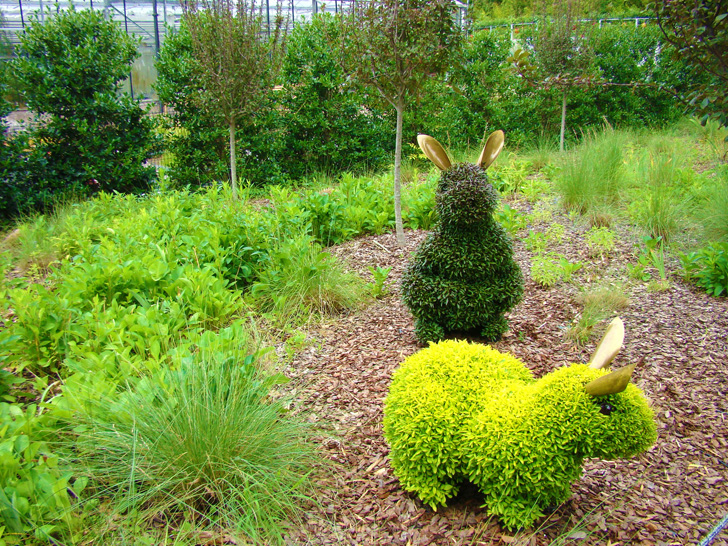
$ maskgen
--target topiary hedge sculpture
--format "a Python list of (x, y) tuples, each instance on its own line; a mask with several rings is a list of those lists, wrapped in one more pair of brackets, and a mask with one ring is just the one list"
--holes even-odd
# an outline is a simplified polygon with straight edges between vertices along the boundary
[(506, 528), (527, 527), (544, 514), (544, 508), (563, 502), (570, 496), (570, 484), (580, 477), (583, 458), (615, 459), (634, 456), (646, 450), (656, 439), (654, 416), (639, 388), (628, 383), (635, 364), (608, 373), (601, 369), (609, 364), (622, 344), (624, 329), (621, 319), (614, 319), (591, 360), (591, 366), (576, 364), (558, 369), (536, 381), (522, 362), (510, 355), (501, 353), (488, 346), (460, 341), (445, 341), (435, 344), (407, 358), (395, 373), (384, 407), (384, 435), (391, 448), (391, 464), (404, 489), (416, 493), (422, 501), (435, 509), (457, 493), (461, 482), (468, 480), (480, 488), (490, 513), (499, 517)]
[(513, 249), (508, 235), (493, 217), (497, 202), (497, 193), (488, 180), (486, 170), (503, 148), (503, 131), (496, 131), (489, 138), (477, 164), (459, 164), (452, 167), (444, 150), (436, 140), (426, 135), (418, 135), (418, 141), (425, 154), (443, 171), (437, 187), (436, 206), (440, 220), (438, 226), (424, 241), (407, 267), (402, 280), (403, 301), (415, 317), (415, 333), (422, 343), (441, 340), (448, 332), (477, 330), (482, 337), (489, 341), (497, 340), (507, 329), (507, 323), (503, 315), (519, 301), (523, 292), (523, 281), (520, 269), (513, 259)]

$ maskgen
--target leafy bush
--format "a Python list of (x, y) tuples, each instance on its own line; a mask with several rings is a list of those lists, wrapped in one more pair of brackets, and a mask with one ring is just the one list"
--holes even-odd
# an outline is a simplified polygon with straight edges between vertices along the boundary
[(394, 140), (391, 134), (391, 125), (377, 109), (367, 108), (367, 96), (348, 82), (336, 54), (340, 41), (340, 26), (330, 13), (315, 14), (309, 23), (296, 25), (287, 40), (287, 51), (283, 66), (283, 89), (281, 93), (282, 119), (285, 129), (285, 154), (282, 158), (284, 170), (294, 179), (313, 171), (337, 172), (342, 170), (357, 171), (380, 168), (391, 154), (390, 143)]
[(512, 245), (505, 231), (493, 218), (498, 197), (483, 168), (470, 164), (458, 164), (443, 172), (437, 188), (437, 210), (440, 223), (421, 245), (407, 267), (402, 279), (402, 299), (416, 319), (415, 328), (418, 339), (424, 343), (441, 339), (446, 332), (476, 330), (486, 339), (496, 339), (508, 328), (503, 314), (518, 302), (523, 292), (523, 282), (520, 270), (513, 258)]
[(17, 56), (12, 62), (13, 70), (21, 86), (24, 100), (37, 117), (37, 123), (29, 132), (32, 142), (30, 157), (31, 180), (22, 190), (23, 208), (43, 208), (63, 198), (89, 196), (101, 191), (135, 192), (148, 188), (155, 175), (154, 168), (143, 163), (154, 154), (154, 140), (151, 121), (139, 106), (139, 102), (120, 92), (121, 83), (128, 75), (132, 61), (138, 54), (135, 42), (112, 21), (106, 20), (102, 12), (68, 10), (48, 15), (43, 23), (37, 17), (21, 36)]
[(497, 210), (494, 216), (497, 221), (504, 227), (509, 234), (516, 235), (519, 231), (523, 229), (528, 225), (528, 221), (527, 217), (516, 209), (512, 208), (509, 204), (505, 203)]
[(728, 243), (714, 243), (697, 251), (679, 255), (686, 279), (692, 281), (713, 296), (728, 295)]
[(596, 398), (586, 393), (584, 385), (606, 373), (580, 364), (561, 368), (536, 381), (521, 361), (486, 346), (459, 341), (442, 341), (408, 357), (395, 372), (384, 407), (384, 435), (390, 446), (390, 458), (394, 471), (404, 488), (417, 494), (423, 502), (435, 508), (456, 494), (462, 482), (469, 480), (480, 489), (490, 513), (498, 517), (510, 529), (528, 526), (543, 514), (546, 507), (562, 502), (571, 495), (570, 484), (580, 476), (583, 458), (593, 457), (610, 459), (634, 456), (647, 449), (657, 439), (653, 414), (640, 390), (630, 383), (623, 392)]
[(53, 453), (48, 441), (51, 437), (46, 430), (50, 422), (47, 414), (39, 410), (35, 403), (22, 408), (17, 405), (0, 402), (0, 417), (4, 425), (0, 432), (0, 520), (4, 528), (3, 540), (10, 544), (26, 544), (23, 538), (33, 534), (38, 539), (47, 540), (68, 530), (80, 530), (81, 518), (71, 512), (72, 498), (81, 494), (88, 481), (84, 478), (78, 477), (60, 467), (58, 455)]
[[(157, 63), (158, 76), (155, 86), (161, 101), (172, 107), (173, 113), (165, 119), (165, 148), (171, 153), (171, 163), (167, 172), (172, 180), (180, 187), (206, 185), (230, 178), (229, 165), (228, 130), (199, 108), (193, 97), (196, 85), (200, 85), (198, 76), (194, 69), (191, 38), (188, 30), (183, 23), (178, 32), (169, 34), (166, 38)], [(253, 117), (236, 129), (237, 147), (237, 176), (256, 186), (274, 183), (285, 183), (286, 179), (279, 163), (283, 147), (281, 119), (274, 105), (276, 100), (271, 90)]]
[(592, 256), (600, 256), (608, 254), (615, 248), (615, 242), (616, 234), (608, 228), (594, 226), (585, 235), (587, 246)]

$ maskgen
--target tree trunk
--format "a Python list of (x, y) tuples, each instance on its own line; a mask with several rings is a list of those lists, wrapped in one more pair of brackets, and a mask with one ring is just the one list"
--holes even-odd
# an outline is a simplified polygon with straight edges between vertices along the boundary
[(234, 120), (231, 120), (229, 126), (229, 137), (230, 159), (230, 169), (231, 181), (232, 195), (234, 200), (237, 200), (237, 185), (236, 162), (236, 145), (235, 132), (236, 126)]
[(564, 150), (565, 131), (566, 119), (567, 95), (566, 89), (564, 89), (562, 96), (562, 117), (561, 122), (560, 145), (560, 151), (563, 152)]
[(399, 246), (404, 246), (406, 241), (403, 226), (401, 207), (401, 166), (402, 144), (402, 133), (404, 104), (399, 100), (395, 107), (397, 115), (396, 128), (395, 163), (394, 168), (394, 198), (395, 220), (396, 239)]

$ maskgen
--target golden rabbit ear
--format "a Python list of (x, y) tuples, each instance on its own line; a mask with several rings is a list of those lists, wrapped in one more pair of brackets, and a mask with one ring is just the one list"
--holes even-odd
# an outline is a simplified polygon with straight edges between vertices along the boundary
[(427, 157), (441, 170), (446, 170), (451, 167), (451, 163), (443, 147), (433, 138), (427, 135), (420, 134), (417, 138), (418, 144)]
[(589, 395), (596, 396), (603, 396), (611, 394), (615, 394), (624, 391), (629, 383), (632, 374), (635, 368), (636, 364), (632, 364), (598, 378), (592, 381), (585, 386), (585, 390)]
[(501, 151), (504, 145), (504, 132), (501, 130), (497, 130), (489, 136), (485, 146), (476, 163), (478, 165), (484, 169), (487, 169), (495, 160)]
[(621, 318), (617, 317), (612, 320), (599, 344), (593, 354), (588, 364), (592, 368), (598, 369), (606, 367), (610, 364), (622, 347), (625, 333), (624, 324)]

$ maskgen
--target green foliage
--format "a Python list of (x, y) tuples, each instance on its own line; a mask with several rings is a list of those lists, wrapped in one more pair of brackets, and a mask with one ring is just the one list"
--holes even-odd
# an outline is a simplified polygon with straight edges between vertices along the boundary
[[(158, 77), (155, 86), (160, 99), (172, 108), (173, 114), (165, 119), (165, 147), (171, 154), (171, 162), (167, 172), (174, 183), (180, 187), (208, 185), (215, 182), (229, 179), (228, 129), (223, 124), (217, 123), (212, 113), (199, 108), (195, 98), (196, 86), (200, 85), (199, 76), (196, 72), (192, 52), (192, 41), (186, 25), (182, 24), (178, 32), (168, 34), (157, 62)], [(278, 113), (273, 107), (275, 98), (271, 92), (261, 92), (262, 105), (247, 117), (240, 120), (236, 129), (237, 148), (241, 151), (236, 158), (237, 176), (257, 186), (272, 183), (282, 183), (286, 180), (279, 162), (284, 143), (281, 137), (282, 122)]]
[(643, 246), (639, 250), (637, 257), (637, 264), (630, 264), (627, 266), (630, 277), (647, 282), (651, 280), (653, 274), (650, 269), (656, 270), (658, 274), (658, 279), (663, 283), (667, 281), (667, 276), (665, 266), (665, 257), (663, 241), (661, 237), (654, 238), (648, 235), (642, 237)]
[[(462, 481), (469, 480), (480, 489), (490, 513), (498, 517), (510, 529), (529, 526), (544, 513), (546, 507), (562, 502), (571, 495), (570, 484), (580, 477), (582, 460), (588, 457), (611, 459), (636, 456), (655, 442), (656, 432), (653, 414), (640, 390), (629, 384), (624, 392), (603, 397), (592, 397), (583, 390), (586, 383), (607, 373), (578, 364), (559, 369), (536, 381), (526, 367), (515, 358), (486, 346), (455, 341), (443, 341), (408, 357), (395, 373), (384, 407), (384, 434), (390, 446), (390, 457), (394, 471), (404, 488), (417, 494), (424, 503), (437, 507), (456, 494)], [(609, 416), (600, 412), (605, 401), (615, 409)]]
[[(76, 379), (67, 386), (65, 393), (69, 422), (74, 434), (68, 434), (63, 447), (69, 461), (97, 493), (114, 495), (113, 509), (120, 514), (134, 514), (143, 523), (162, 514), (194, 513), (199, 525), (221, 527), (247, 539), (280, 542), (284, 523), (296, 517), (297, 503), (303, 498), (308, 485), (306, 477), (313, 461), (311, 448), (305, 445), (305, 428), (300, 421), (286, 414), (281, 400), (271, 399), (271, 391), (282, 378), (261, 373), (256, 362), (259, 355), (244, 328), (235, 328), (227, 340), (211, 332), (201, 335), (190, 348), (179, 348), (171, 366), (120, 389), (110, 400), (95, 385)], [(229, 353), (229, 346), (237, 345), (235, 352)]]
[[(310, 310), (325, 312), (360, 303), (365, 290), (364, 283), (342, 269), (312, 238), (312, 219), (304, 205), (308, 196), (280, 188), (270, 193), (274, 206), (268, 208), (231, 201), (230, 193), (213, 188), (198, 193), (172, 192), (143, 198), (106, 194), (22, 226), (11, 251), (22, 253), (39, 239), (48, 242), (43, 251), (55, 257), (56, 263), (42, 283), (11, 279), (0, 283), (0, 311), (11, 307), (16, 315), (0, 331), (0, 358), (3, 368), (32, 372), (44, 381), (60, 375), (64, 389), (43, 412), (33, 408), (26, 419), (44, 416), (40, 423), (20, 429), (33, 447), (25, 459), (25, 447), (15, 448), (15, 428), (6, 428), (9, 453), (5, 460), (13, 472), (0, 477), (0, 485), (23, 516), (17, 540), (23, 543), (29, 529), (73, 538), (85, 509), (93, 512), (93, 501), (110, 502), (110, 510), (139, 515), (141, 533), (153, 514), (193, 506), (211, 522), (241, 514), (242, 534), (278, 536), (274, 523), (299, 493), (265, 500), (261, 496), (281, 478), (291, 487), (286, 468), (301, 470), (296, 461), (278, 457), (259, 480), (259, 489), (239, 486), (249, 469), (236, 459), (212, 461), (220, 471), (219, 481), (207, 486), (213, 493), (230, 482), (240, 493), (211, 497), (172, 461), (186, 466), (192, 453), (170, 442), (170, 450), (145, 454), (145, 477), (130, 480), (134, 440), (142, 438), (129, 422), (130, 416), (160, 419), (144, 430), (147, 440), (164, 436), (170, 415), (191, 415), (178, 409), (191, 400), (207, 400), (203, 386), (220, 387), (208, 377), (196, 376), (196, 389), (188, 391), (173, 371), (189, 367), (220, 375), (226, 386), (238, 384), (212, 361), (243, 363), (248, 355), (247, 332), (240, 319), (251, 311), (265, 314), (271, 324), (286, 323)], [(371, 194), (387, 194), (388, 181), (376, 179), (368, 186), (350, 177), (340, 190), (349, 192), (351, 208), (370, 204)], [(88, 429), (63, 432), (72, 442), (71, 452), (49, 471), (44, 465), (57, 463), (60, 451), (46, 439), (57, 435), (59, 418), (76, 422), (80, 414)], [(234, 440), (234, 434), (201, 421), (199, 435), (174, 433), (199, 443), (200, 452), (213, 449), (214, 433)], [(65, 491), (85, 475), (98, 478), (81, 502)], [(229, 426), (238, 427), (246, 415), (259, 415), (238, 405)], [(350, 237), (354, 231), (346, 227), (349, 216), (341, 216), (332, 230)], [(51, 486), (60, 488), (55, 501), (31, 496)], [(99, 460), (101, 452), (90, 447), (104, 444), (117, 459)], [(28, 484), (13, 498), (15, 485), (37, 481), (33, 494)], [(271, 385), (256, 392), (268, 405)], [(200, 457), (188, 468), (197, 473), (202, 463)], [(14, 404), (8, 410), (12, 415), (25, 410)], [(374, 219), (388, 204), (370, 210)], [(4, 253), (0, 274), (9, 267)], [(270, 420), (284, 422), (279, 410)], [(115, 436), (106, 434), (111, 426), (121, 433)], [(270, 513), (256, 515), (257, 505)], [(284, 508), (266, 508), (269, 501)], [(98, 524), (83, 519), (84, 527)], [(0, 396), (9, 383), (4, 378)], [(255, 296), (245, 298), (254, 286)], [(12, 510), (1, 517), (15, 517)]]
[(709, 0), (700, 0), (695, 2), (656, 0), (651, 6), (656, 14), (658, 23), (666, 38), (675, 47), (675, 55), (685, 60), (708, 77), (690, 82), (691, 88), (688, 97), (695, 110), (703, 115), (703, 121), (707, 121), (711, 116), (725, 126), (728, 125), (728, 97), (719, 89), (724, 89), (728, 83), (728, 7), (723, 1)]
[(693, 282), (713, 296), (719, 296), (728, 294), (728, 243), (714, 243), (695, 252), (686, 253), (679, 255), (685, 278)]
[(501, 205), (494, 215), (494, 217), (510, 235), (514, 236), (528, 225), (528, 220), (526, 216), (506, 203)]
[(547, 246), (547, 238), (545, 233), (541, 232), (536, 232), (530, 229), (528, 234), (524, 240), (524, 245), (530, 252), (537, 253), (545, 251)]
[(459, 46), (461, 35), (456, 26), (454, 13), (455, 5), (451, 0), (374, 0), (354, 5), (350, 15), (345, 19), (342, 33), (344, 60), (357, 82), (367, 86), (396, 111), (395, 153), (394, 164), (394, 196), (395, 228), (399, 246), (405, 243), (401, 202), (400, 203), (403, 118), (406, 107), (420, 98), (426, 81), (442, 75), (447, 71), (454, 53)]
[(523, 291), (523, 282), (520, 270), (513, 258), (512, 245), (505, 231), (493, 218), (497, 203), (497, 195), (484, 170), (472, 164), (458, 164), (443, 172), (437, 190), (437, 209), (440, 221), (436, 228), (421, 245), (407, 267), (402, 280), (402, 299), (416, 319), (415, 328), (419, 340), (424, 343), (441, 339), (446, 332), (477, 330), (486, 339), (497, 339), (508, 327), (503, 315), (519, 301)]
[(601, 322), (613, 316), (618, 311), (624, 308), (629, 304), (629, 300), (620, 285), (606, 285), (588, 289), (580, 293), (576, 301), (583, 306), (582, 312), (566, 333), (566, 337), (580, 344), (587, 343), (594, 331), (595, 326)]
[(53, 420), (34, 403), (22, 408), (17, 405), (0, 402), (0, 416), (4, 425), (0, 432), (0, 517), (6, 533), (3, 537), (7, 544), (22, 543), (24, 535), (47, 540), (64, 530), (80, 531), (81, 519), (78, 514), (71, 515), (72, 498), (81, 494), (87, 484), (87, 479), (76, 476), (59, 466), (59, 458), (49, 447), (47, 427)]
[(336, 313), (343, 309), (355, 307), (362, 301), (365, 287), (360, 278), (343, 270), (329, 253), (323, 251), (311, 236), (300, 236), (281, 242), (269, 253), (259, 277), (259, 281), (252, 286), (251, 295), (256, 304), (264, 311), (273, 311), (275, 316), (292, 321), (305, 320), (312, 314)]
[(633, 192), (635, 197), (628, 209), (631, 217), (644, 228), (648, 235), (654, 238), (660, 237), (667, 241), (674, 237), (685, 226), (684, 221), (689, 215), (691, 198), (686, 189), (691, 174), (684, 164), (684, 156), (674, 147), (657, 142), (643, 155), (639, 164), (638, 175), (641, 181), (641, 188), (636, 188)]
[(616, 236), (615, 232), (608, 228), (604, 227), (598, 227), (594, 226), (588, 230), (585, 236), (587, 246), (592, 256), (602, 256), (607, 255), (614, 250)]
[(561, 196), (564, 207), (568, 210), (575, 210), (583, 214), (590, 210), (615, 204), (618, 200), (620, 192), (625, 183), (622, 171), (624, 160), (624, 136), (609, 129), (599, 133), (591, 133), (574, 153), (566, 158), (554, 185)]
[(285, 129), (285, 155), (281, 157), (287, 174), (296, 180), (313, 169), (331, 172), (373, 170), (383, 166), (391, 151), (391, 125), (378, 110), (364, 107), (370, 102), (362, 90), (346, 83), (346, 75), (336, 55), (341, 40), (339, 23), (328, 12), (314, 16), (310, 22), (296, 25), (288, 37), (282, 75), (284, 83), (280, 98)]
[(236, 127), (241, 123), (250, 124), (253, 113), (266, 105), (266, 99), (278, 74), (283, 48), (281, 36), (282, 17), (276, 17), (272, 25), (268, 22), (268, 37), (263, 30), (263, 5), (254, 0), (190, 0), (182, 4), (183, 14), (191, 45), (191, 67), (197, 84), (191, 96), (192, 102), (219, 123), (224, 124), (228, 130), (230, 178), (233, 199), (237, 199), (238, 180)]
[(369, 266), (368, 269), (373, 278), (373, 282), (366, 285), (372, 296), (376, 299), (385, 296), (389, 293), (389, 287), (385, 284), (388, 276), (391, 271), (392, 267), (384, 267), (376, 266), (378, 267)]
[(154, 153), (154, 140), (151, 120), (145, 116), (137, 101), (120, 92), (120, 84), (128, 75), (132, 61), (138, 55), (135, 42), (113, 22), (106, 20), (101, 12), (69, 10), (47, 15), (43, 23), (36, 17), (21, 38), (17, 56), (11, 63), (28, 107), (38, 118), (38, 123), (28, 131), (33, 144), (29, 154), (29, 177), (18, 190), (22, 192), (22, 209), (46, 208), (60, 199), (93, 195), (100, 191), (136, 192), (148, 188), (154, 177), (154, 168), (143, 165)]
[(533, 257), (530, 273), (533, 280), (543, 286), (549, 288), (554, 286), (560, 282), (570, 282), (574, 273), (580, 270), (583, 266), (582, 262), (571, 263), (564, 255), (551, 252), (544, 254), (540, 254)]

